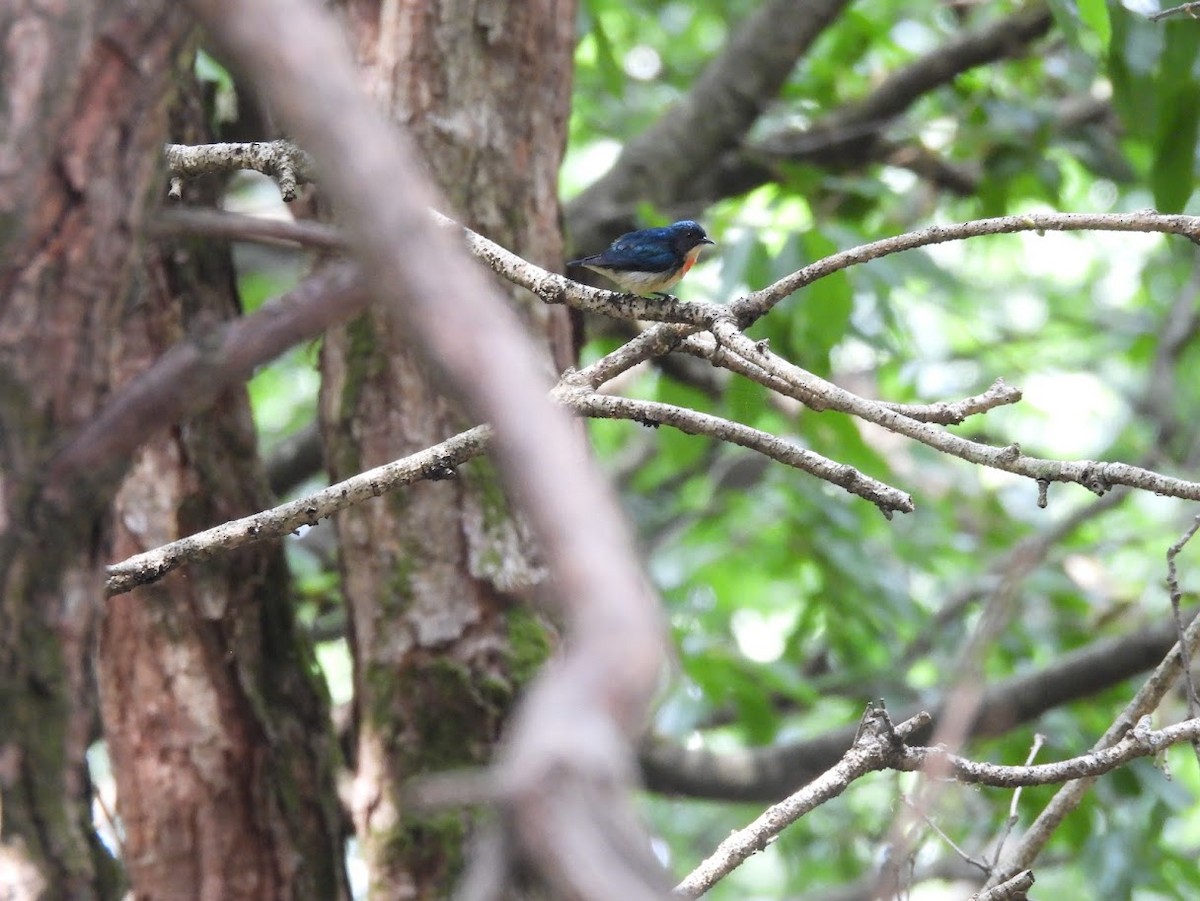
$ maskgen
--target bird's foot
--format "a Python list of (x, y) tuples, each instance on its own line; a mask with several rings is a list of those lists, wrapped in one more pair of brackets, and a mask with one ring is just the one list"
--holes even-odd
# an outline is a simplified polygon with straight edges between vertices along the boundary
[(653, 292), (653, 296), (657, 297), (669, 302), (678, 303), (679, 299), (674, 295), (664, 292)]

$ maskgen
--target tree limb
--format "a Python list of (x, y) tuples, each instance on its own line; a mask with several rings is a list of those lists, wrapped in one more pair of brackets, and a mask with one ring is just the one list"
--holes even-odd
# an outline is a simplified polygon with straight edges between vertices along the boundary
[(940, 776), (962, 783), (1002, 788), (1013, 788), (1061, 783), (1086, 777), (1091, 778), (1107, 773), (1135, 759), (1160, 753), (1173, 744), (1193, 741), (1200, 737), (1200, 719), (1190, 719), (1156, 731), (1149, 729), (1149, 716), (1144, 719), (1115, 744), (1077, 757), (1053, 763), (1036, 765), (1010, 766), (973, 761), (935, 747), (905, 748), (903, 759), (895, 768), (905, 771), (916, 771), (932, 766)]
[[(688, 747), (662, 737), (644, 740), (640, 756), (644, 781), (651, 790), (667, 794), (735, 801), (774, 801), (833, 764), (854, 741), (855, 727), (846, 726), (800, 741), (770, 747), (718, 752)], [(1049, 666), (994, 683), (985, 689), (968, 732), (972, 738), (1001, 735), (1057, 707), (1084, 698), (1118, 684), (1158, 663), (1176, 640), (1174, 622), (1164, 622), (1126, 635), (1098, 640), (1066, 654)], [(927, 741), (941, 713), (941, 703), (936, 705), (930, 725), (914, 730), (910, 737), (913, 742)], [(898, 718), (908, 719), (921, 710), (911, 704), (899, 710)]]
[(867, 773), (883, 769), (902, 760), (904, 740), (918, 729), (929, 724), (928, 714), (920, 714), (895, 727), (884, 710), (872, 706), (864, 717), (850, 748), (833, 767), (784, 800), (771, 806), (745, 828), (734, 832), (720, 844), (715, 851), (676, 886), (674, 894), (687, 898), (699, 897), (751, 856), (762, 849), (785, 828), (818, 806), (839, 795), (854, 781)]
[(1008, 788), (1059, 783), (1085, 775), (1094, 778), (1138, 758), (1159, 753), (1174, 744), (1193, 740), (1200, 735), (1200, 719), (1191, 719), (1157, 731), (1150, 730), (1147, 718), (1112, 747), (1053, 764), (1009, 766), (972, 761), (936, 748), (911, 747), (906, 743), (913, 733), (930, 727), (929, 714), (920, 714), (895, 727), (884, 709), (871, 705), (860, 724), (852, 745), (835, 765), (783, 801), (771, 806), (745, 828), (735, 831), (676, 887), (675, 894), (687, 898), (698, 898), (754, 854), (764, 849), (787, 828), (812, 810), (844, 792), (855, 781), (868, 773), (886, 769), (905, 771), (922, 770), (934, 761), (945, 778), (958, 782)]
[(915, 508), (909, 495), (867, 476), (850, 466), (837, 463), (782, 438), (723, 418), (668, 404), (600, 394), (576, 387), (568, 387), (555, 392), (558, 399), (577, 412), (591, 417), (632, 420), (649, 425), (667, 424), (687, 434), (708, 436), (755, 450), (770, 458), (809, 473), (874, 503), (888, 519), (893, 512), (911, 512)]
[[(1119, 741), (1158, 705), (1177, 679), (1184, 665), (1190, 665), (1190, 660), (1184, 658), (1181, 649), (1195, 647), (1200, 637), (1200, 615), (1193, 613), (1181, 641), (1175, 642), (1151, 675), (1094, 746), (1093, 750), (1104, 750)], [(1086, 777), (1064, 785), (1041, 812), (1014, 849), (989, 879), (989, 886), (1001, 883), (1032, 864), (1064, 818), (1077, 807), (1094, 781), (1095, 777)], [(1173, 635), (1176, 627), (1173, 620), (1170, 624)]]
[(219, 552), (259, 541), (282, 538), (307, 525), (314, 525), (340, 510), (420, 480), (453, 478), (455, 468), (485, 452), (491, 435), (489, 426), (477, 426), (423, 451), (367, 471), (306, 496), (265, 511), (231, 521), (134, 556), (107, 567), (107, 596), (119, 595), (139, 585), (156, 581), (183, 564), (201, 562)]
[(148, 369), (115, 393), (92, 419), (67, 441), (48, 465), (46, 494), (54, 497), (82, 484), (86, 490), (96, 491), (119, 478), (132, 455), (151, 434), (206, 409), (223, 391), (248, 379), (258, 365), (364, 309), (370, 298), (354, 266), (337, 265), (321, 269), (287, 294), (268, 303), (247, 318), (223, 323), (174, 346)]

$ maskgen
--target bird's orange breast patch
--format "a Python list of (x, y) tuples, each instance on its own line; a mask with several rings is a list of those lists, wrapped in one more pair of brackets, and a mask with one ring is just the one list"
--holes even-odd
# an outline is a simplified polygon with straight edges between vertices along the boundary
[(683, 263), (679, 273), (680, 278), (686, 274), (694, 265), (702, 248), (701, 246), (696, 246), (687, 252)]

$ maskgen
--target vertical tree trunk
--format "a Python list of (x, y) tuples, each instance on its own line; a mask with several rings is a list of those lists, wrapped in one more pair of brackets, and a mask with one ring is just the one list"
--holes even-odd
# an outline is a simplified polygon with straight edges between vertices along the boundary
[[(465, 824), (460, 815), (423, 816), (398, 808), (398, 786), (416, 773), (485, 762), (519, 685), (546, 653), (546, 634), (527, 600), (541, 573), (486, 464), (472, 464), (451, 481), (427, 482), (338, 516), (345, 598), (349, 607), (356, 682), (356, 774), (351, 805), (378, 897), (442, 897), (460, 866)], [(346, 0), (343, 5), (367, 85), (383, 107), (414, 134), (451, 210), (467, 224), (521, 254), (553, 269), (562, 263), (557, 184), (568, 114), (575, 5), (571, 0), (532, 0), (523, 4), (454, 0)], [(428, 446), (465, 425), (427, 379), (385, 317), (371, 313), (328, 337), (323, 354), (322, 418), (331, 475), (335, 480)], [(572, 353), (566, 312), (545, 307), (509, 291), (532, 329), (546, 340), (547, 365), (565, 366)]]
[[(142, 251), (136, 242), (147, 201), (165, 191), (160, 159), (175, 89), (190, 82), (189, 21), (172, 2), (34, 4), (0, 15), (0, 84), (9, 128), (0, 149), (0, 440), (0, 872), (0, 898), (118, 898), (118, 868), (100, 845), (91, 826), (91, 795), (84, 755), (96, 732), (96, 697), (90, 663), (95, 648), (104, 730), (119, 791), (120, 839), (135, 898), (338, 898), (346, 895), (328, 713), (308, 649), (296, 635), (289, 606), (287, 573), (278, 547), (253, 548), (105, 603), (103, 563), (257, 509), (266, 503), (245, 391), (230, 392), (210, 412), (155, 439), (139, 452), (119, 493), (118, 480), (129, 460), (62, 484), (42, 484), (47, 462), (67, 437), (91, 417), (108, 394), (144, 368), (185, 332), (237, 314), (227, 252), (192, 245)], [(115, 519), (105, 511), (116, 493)]]
[[(335, 899), (346, 896), (342, 829), (332, 767), (335, 748), (328, 705), (306, 637), (299, 635), (292, 613), (289, 576), (279, 544), (257, 544), (172, 574), (162, 581), (111, 599), (101, 622), (97, 671), (105, 734), (117, 784), (124, 859), (138, 899)], [(229, 391), (203, 415), (153, 439), (138, 452), (114, 508), (115, 557), (119, 559), (270, 506), (245, 389)], [(238, 314), (231, 261), (226, 247), (194, 242), (148, 248), (136, 321), (128, 321), (119, 338), (120, 378), (141, 372), (184, 334)], [(173, 138), (197, 143), (201, 136), (176, 134)]]
[(111, 340), (129, 314), (130, 275), (137, 256), (135, 241), (148, 192), (158, 184), (155, 166), (166, 131), (166, 105), (172, 89), (173, 66), (187, 32), (187, 19), (167, 0), (78, 1), (69, 3), (10, 3), (0, 15), (0, 96), (4, 96), (4, 129), (0, 143), (0, 597), (0, 895), (7, 898), (79, 899), (116, 896), (116, 869), (95, 838), (91, 825), (91, 796), (84, 755), (94, 728), (94, 695), (88, 662), (96, 606), (104, 594), (104, 566), (112, 546), (101, 515), (112, 484), (54, 486), (67, 503), (46, 502), (41, 477), (58, 442), (93, 415), (112, 378)]

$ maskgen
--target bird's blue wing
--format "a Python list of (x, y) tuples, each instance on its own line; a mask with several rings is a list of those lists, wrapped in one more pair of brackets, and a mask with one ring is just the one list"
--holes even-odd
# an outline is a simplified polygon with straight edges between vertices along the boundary
[(679, 254), (668, 245), (644, 240), (624, 241), (623, 239), (616, 242), (602, 253), (586, 259), (583, 263), (621, 271), (663, 272), (679, 265)]

